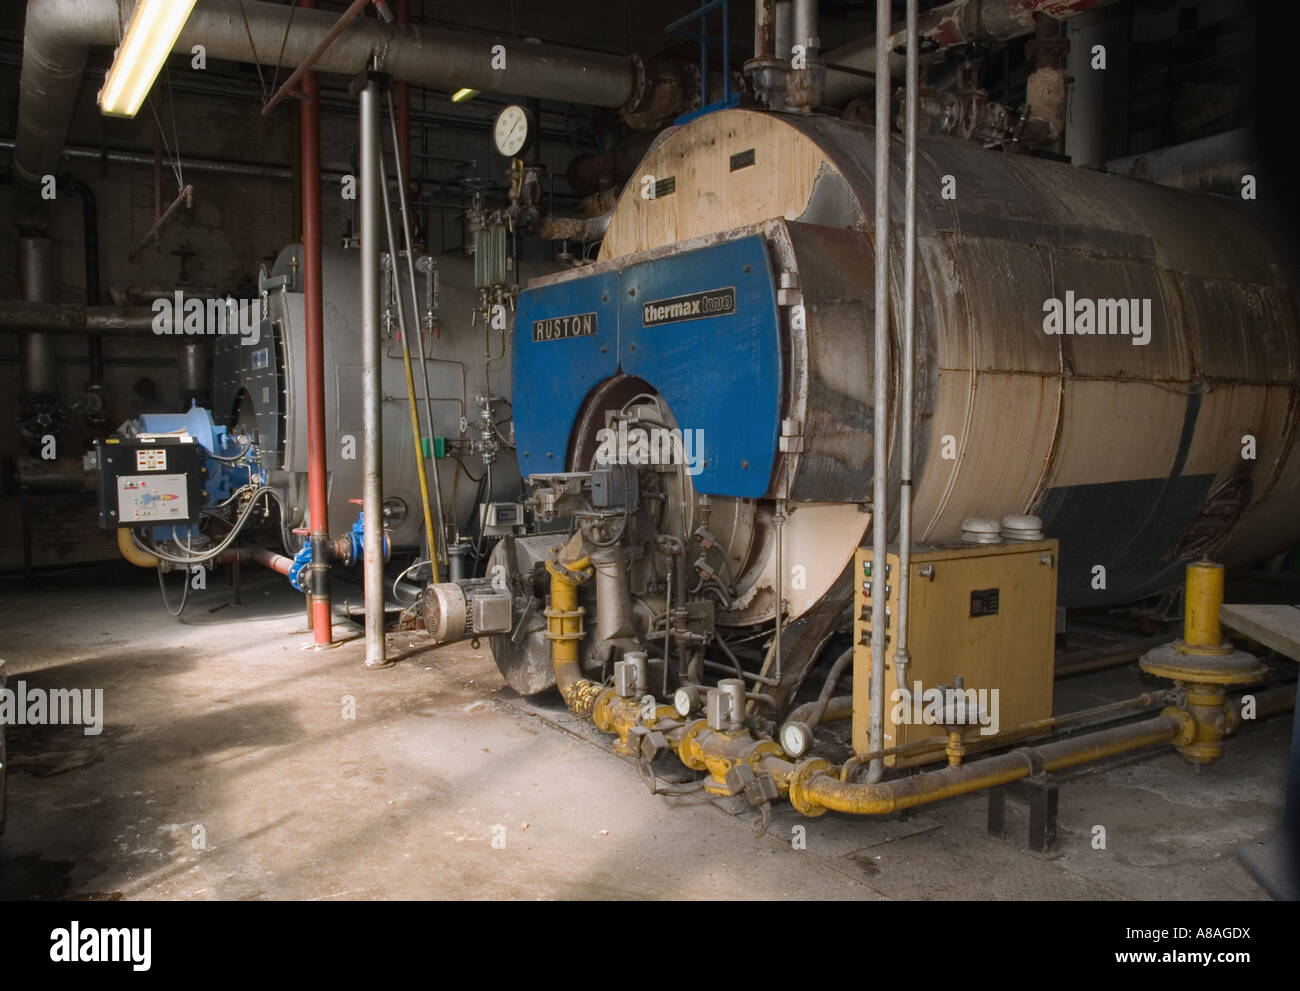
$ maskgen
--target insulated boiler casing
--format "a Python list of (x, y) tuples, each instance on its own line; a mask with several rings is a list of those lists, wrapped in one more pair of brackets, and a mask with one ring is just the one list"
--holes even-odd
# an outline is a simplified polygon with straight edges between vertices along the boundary
[[(1061, 543), (1060, 603), (1071, 607), (1129, 601), (1177, 583), (1185, 561), (1206, 553), (1230, 565), (1262, 559), (1293, 544), (1300, 534), (1297, 387), (1300, 340), (1293, 270), (1266, 204), (1184, 192), (1049, 161), (988, 151), (957, 138), (922, 137), (918, 162), (914, 534), (920, 542), (956, 539), (964, 517), (1033, 513)], [(774, 341), (732, 349), (730, 360), (698, 361), (689, 347), (641, 361), (624, 332), (600, 342), (610, 375), (630, 374), (654, 388), (707, 397), (709, 409), (726, 409), (741, 432), (775, 400), (781, 430), (763, 441), (773, 464), (758, 499), (786, 498), (798, 507), (853, 506), (870, 498), (876, 405), (872, 387), (874, 130), (827, 117), (734, 110), (711, 113), (670, 131), (649, 153), (637, 173), (655, 177), (658, 196), (641, 197), (642, 182), (631, 182), (616, 207), (596, 267), (533, 282), (569, 294), (566, 313), (610, 308), (636, 267), (691, 251), (724, 250), (732, 243), (760, 238), (776, 300)], [(1044, 322), (1051, 300), (1134, 301), (1150, 313), (1146, 344), (1135, 334), (1051, 334)], [(890, 235), (891, 389), (885, 400), (891, 448), (896, 447), (902, 300), (903, 142), (894, 137)], [(843, 570), (867, 531), (867, 513), (820, 528), (829, 541), (804, 554)], [(594, 346), (589, 338), (535, 343), (520, 334), (514, 348), (545, 355), (533, 372), (563, 379), (577, 348)], [(556, 461), (573, 450), (580, 413), (568, 418), (570, 434), (529, 443)], [(568, 380), (587, 396), (599, 394), (600, 382)], [(536, 406), (520, 404), (518, 418), (547, 415)], [(895, 493), (899, 473), (896, 449), (890, 459)], [(778, 383), (762, 378), (775, 362)]]

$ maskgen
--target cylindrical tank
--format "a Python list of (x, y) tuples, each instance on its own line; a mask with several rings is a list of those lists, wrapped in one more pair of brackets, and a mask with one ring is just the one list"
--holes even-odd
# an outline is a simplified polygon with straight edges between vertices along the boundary
[[(1230, 565), (1261, 559), (1292, 544), (1300, 533), (1300, 454), (1296, 426), (1300, 334), (1293, 294), (1294, 273), (1262, 203), (1192, 194), (1049, 161), (988, 151), (956, 138), (922, 137), (918, 164), (914, 538), (922, 542), (956, 538), (964, 517), (1033, 513), (1062, 544), (1059, 602), (1067, 607), (1129, 601), (1178, 582), (1185, 562), (1203, 554)], [(673, 130), (649, 153), (617, 205), (601, 250), (601, 262), (716, 243), (759, 230), (767, 238), (774, 278), (784, 277), (803, 304), (806, 329), (782, 306), (782, 415), (800, 435), (783, 447), (768, 494), (805, 507), (803, 541), (829, 574), (839, 574), (866, 533), (870, 515), (845, 516), (843, 509), (869, 500), (872, 468), (873, 129), (836, 119), (738, 110), (711, 113)], [(894, 137), (890, 240), (893, 343), (890, 427), (897, 426), (902, 275), (903, 147)], [(817, 579), (801, 597), (806, 606), (829, 581)], [(1111, 333), (1095, 333), (1104, 315)], [(645, 197), (651, 175), (657, 196)]]
[[(254, 429), (271, 484), (284, 489), (292, 527), (306, 524), (307, 480), (305, 332), (301, 278), (301, 245), (286, 246), (263, 279), (267, 315), (257, 344), (248, 345), (235, 338), (219, 338), (215, 362), (214, 414), (219, 422)], [(479, 396), (510, 397), (509, 314), (506, 329), (491, 329), (475, 311), (478, 299), (474, 286), (472, 258), (437, 255), (438, 301), (435, 328), (422, 331), (436, 436), (458, 442), (481, 438)], [(326, 427), (330, 530), (336, 536), (352, 525), (360, 509), (349, 501), (361, 497), (362, 452), (360, 282), (356, 251), (327, 248), (323, 253)], [(423, 521), (400, 338), (395, 313), (384, 329), (383, 392), (383, 448), (386, 521), (394, 547), (419, 545)], [(444, 512), (447, 522), (477, 533), (477, 521), (471, 525), (484, 465), (478, 454), (463, 453), (438, 459)], [(418, 300), (404, 296), (421, 425), (426, 432), (424, 394), (414, 336), (427, 306), (425, 276), (417, 270)], [(491, 472), (491, 491), (482, 493), (482, 499), (515, 500), (521, 486), (512, 451), (503, 444)], [(493, 406), (501, 435), (509, 439), (509, 404), (498, 402)], [(398, 273), (400, 285), (407, 283), (404, 255)]]

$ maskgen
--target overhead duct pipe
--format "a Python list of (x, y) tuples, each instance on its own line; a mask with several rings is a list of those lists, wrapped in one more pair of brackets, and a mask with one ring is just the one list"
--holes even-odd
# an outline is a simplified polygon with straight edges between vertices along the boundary
[(1258, 173), (1258, 160), (1252, 131), (1248, 127), (1137, 155), (1107, 161), (1103, 167), (1106, 171), (1190, 191), (1240, 195), (1243, 175)]
[[(489, 55), (490, 37), (361, 18), (348, 25), (316, 62), (317, 71), (354, 76), (378, 54), (385, 71), (406, 82), (449, 89), (462, 87), (628, 110), (652, 99), (657, 89), (638, 74), (637, 63), (630, 57), (553, 46), (508, 42), (506, 68), (494, 69)], [(27, 6), (15, 152), (15, 172), (24, 183), (36, 184), (44, 174), (56, 174), (85, 69), (90, 46), (112, 47), (119, 42), (118, 0), (30, 0)], [(336, 24), (336, 13), (301, 8), (286, 36), (284, 5), (257, 0), (204, 0), (192, 13), (174, 51), (189, 53), (194, 45), (203, 44), (208, 58), (296, 67), (308, 57)]]
[(33, 330), (45, 333), (107, 333), (118, 332), (139, 333), (151, 330), (155, 314), (149, 306), (104, 306), (90, 307), (79, 304), (61, 304), (20, 300), (2, 300), (0, 304), (0, 331), (24, 331)]
[[(919, 53), (931, 58), (948, 48), (973, 42), (1003, 42), (1031, 33), (1035, 30), (1035, 13), (1041, 13), (1059, 21), (1117, 1), (1113, 0), (953, 0), (928, 11), (918, 19)], [(878, 31), (876, 36), (847, 44), (825, 55), (825, 64), (860, 70), (875, 69), (878, 77), (882, 77), (881, 62), (877, 55), (876, 37), (889, 37), (884, 62), (890, 75), (901, 75), (906, 69), (905, 61), (906, 31), (890, 35)], [(827, 71), (824, 99), (827, 104), (842, 104), (872, 86), (871, 82), (856, 74), (832, 70)]]

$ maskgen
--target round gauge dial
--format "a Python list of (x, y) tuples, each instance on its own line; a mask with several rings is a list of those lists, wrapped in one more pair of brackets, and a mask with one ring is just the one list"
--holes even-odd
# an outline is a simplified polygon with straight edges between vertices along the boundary
[(784, 723), (779, 732), (779, 741), (782, 748), (788, 756), (796, 758), (801, 757), (807, 750), (811, 742), (811, 732), (805, 724), (795, 721)]
[(507, 157), (514, 157), (520, 154), (532, 141), (534, 129), (534, 122), (530, 113), (525, 107), (518, 105), (511, 105), (502, 110), (495, 122), (493, 132), (494, 144), (499, 153)]

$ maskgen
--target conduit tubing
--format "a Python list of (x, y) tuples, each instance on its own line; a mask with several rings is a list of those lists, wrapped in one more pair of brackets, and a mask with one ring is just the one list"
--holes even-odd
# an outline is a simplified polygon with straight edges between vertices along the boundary
[(905, 87), (905, 227), (903, 304), (902, 391), (900, 406), (900, 486), (899, 575), (895, 578), (898, 590), (894, 662), (897, 686), (906, 690), (910, 655), (908, 650), (910, 577), (912, 538), (912, 497), (915, 318), (917, 236), (916, 231), (917, 131), (919, 95), (919, 64), (917, 22), (918, 0), (907, 0), (906, 13), (907, 69)]
[[(316, 72), (307, 72), (303, 79), (299, 106), (301, 155), (303, 268), (309, 507), (312, 560), (311, 569), (310, 606), (314, 643), (318, 648), (332, 645), (332, 617), (329, 578), (330, 557), (326, 438), (322, 264), (320, 122), (319, 81)], [(301, 0), (302, 9), (314, 9), (318, 0)]]
[(360, 198), (360, 234), (363, 414), (363, 573), (365, 616), (365, 668), (378, 668), (387, 665), (386, 655), (382, 531), (382, 385), (381, 381), (382, 337), (380, 318), (380, 213), (382, 206), (380, 179), (379, 80), (368, 73), (359, 94)]
[[(390, 93), (388, 107), (395, 148), (398, 192), (412, 301), (418, 309), (419, 292), (415, 276), (413, 242), (410, 229), (406, 184), (406, 172), (402, 159), (400, 135)], [(432, 477), (433, 519), (428, 541), (434, 581), (440, 580), (439, 565), (450, 565), (445, 542), (445, 525), (438, 464), (436, 456), (431, 459)], [(420, 363), (426, 418), (430, 444), (434, 443), (435, 424), (423, 340), (423, 331), (417, 319), (416, 324), (417, 357)], [(397, 273), (397, 257), (394, 253), (392, 264), (394, 286), (398, 286)], [(422, 480), (425, 463), (421, 441), (417, 457), (421, 466)], [(422, 489), (422, 493), (428, 518), (429, 492)], [(408, 386), (413, 404), (416, 396), (410, 382), (408, 366)], [(492, 499), (489, 464), (489, 483), (486, 490), (488, 500)], [(418, 411), (414, 411), (418, 439), (419, 443), (418, 424)], [(405, 352), (406, 332), (403, 331)]]
[[(974, 753), (1001, 747), (1031, 735), (1044, 735), (1075, 723), (1090, 720), (1108, 721), (1104, 717), (1117, 716), (1137, 708), (1147, 708), (1170, 701), (1173, 691), (1156, 693), (1148, 693), (1132, 698), (1087, 709), (1032, 721), (989, 735), (980, 735), (964, 740), (967, 752)], [(898, 745), (878, 752), (852, 756), (840, 769), (841, 780), (851, 781), (856, 767), (872, 759), (890, 756), (915, 756), (946, 749), (948, 741), (946, 737), (934, 737), (907, 744)]]
[[(589, 105), (620, 107), (632, 96), (637, 71), (629, 57), (553, 46), (506, 42), (506, 68), (494, 70), (490, 36), (388, 23), (364, 17), (349, 25), (318, 59), (315, 70), (352, 76), (366, 68), (377, 53), (386, 71), (407, 82), (446, 89), (463, 87)], [(90, 46), (114, 47), (119, 41), (119, 0), (30, 0), (27, 4), (14, 169), (22, 182), (35, 186), (44, 174), (55, 174), (77, 101)], [(298, 67), (336, 25), (336, 13), (307, 9), (296, 12), (292, 31), (285, 35), (286, 7), (261, 0), (203, 0), (192, 13), (173, 50), (188, 55), (195, 44), (203, 44), (208, 59)]]
[(383, 194), (384, 219), (394, 288), (394, 296), (399, 334), (401, 338), (408, 408), (427, 544), (431, 560), (436, 557), (438, 542), (431, 515), (426, 467), (418, 411), (402, 288), (397, 278), (398, 247), (391, 215), (391, 205), (386, 172), (382, 152), (379, 157), (380, 183)]
[[(888, 511), (887, 475), (889, 402), (887, 394), (889, 378), (889, 282), (890, 88), (886, 85), (877, 86), (875, 106), (875, 212), (874, 245), (875, 255), (874, 288), (873, 481), (872, 517), (873, 559), (871, 590), (872, 622), (870, 644), (871, 651), (869, 750), (880, 750), (883, 744), (885, 679), (885, 639), (887, 623), (885, 600)], [(889, 3), (876, 3), (877, 37), (885, 37), (889, 34), (891, 9)], [(877, 54), (877, 70), (881, 79), (888, 79), (888, 50), (882, 48)], [(869, 781), (877, 781), (884, 775), (883, 761), (876, 759), (869, 766)]]
[(801, 803), (813, 808), (868, 815), (887, 814), (952, 797), (1005, 784), (1041, 772), (1055, 771), (1172, 740), (1183, 731), (1184, 721), (1180, 715), (1163, 714), (1154, 718), (1032, 748), (1021, 748), (1002, 755), (882, 783), (857, 784), (841, 781), (832, 768), (813, 774), (805, 785), (791, 785)]

